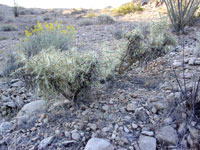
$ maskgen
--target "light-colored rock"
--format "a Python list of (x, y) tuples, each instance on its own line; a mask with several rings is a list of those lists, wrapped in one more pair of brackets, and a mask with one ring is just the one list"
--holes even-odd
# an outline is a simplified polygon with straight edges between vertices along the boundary
[(142, 131), (142, 134), (148, 136), (154, 136), (154, 132), (152, 131)]
[(107, 111), (109, 110), (109, 106), (108, 105), (104, 105), (102, 108), (102, 110)]
[(44, 149), (49, 145), (51, 144), (54, 138), (54, 136), (50, 136), (50, 137), (43, 139), (40, 143), (38, 147), (39, 150), (43, 150)]
[(129, 111), (132, 112), (136, 110), (138, 108), (137, 103), (138, 102), (133, 102), (129, 104), (128, 104), (126, 108), (128, 112)]
[(1, 134), (5, 133), (10, 132), (14, 127), (13, 123), (9, 122), (4, 122), (0, 124), (0, 133), (3, 133)]
[(173, 127), (169, 126), (166, 126), (161, 128), (157, 130), (156, 131), (156, 138), (161, 141), (164, 141), (171, 144), (176, 145), (178, 141), (178, 136), (176, 131)]
[(140, 135), (139, 140), (139, 144), (140, 150), (156, 150), (156, 139), (153, 137), (146, 136), (142, 135)]
[(81, 135), (76, 131), (77, 132), (73, 132), (71, 133), (73, 141), (74, 140), (79, 141), (81, 137)]
[(196, 59), (197, 58), (193, 57), (191, 59), (190, 57), (188, 64), (190, 65), (194, 65)]
[(47, 102), (43, 100), (36, 100), (38, 101), (34, 101), (27, 104), (23, 106), (19, 113), (18, 112), (17, 117), (25, 116), (23, 115), (30, 116), (30, 118), (33, 114), (37, 113), (41, 112), (40, 113), (45, 111), (46, 110), (46, 106)]
[(134, 123), (131, 124), (133, 125), (131, 125), (133, 129), (137, 129), (138, 127), (138, 125)]
[(103, 139), (97, 138), (91, 138), (87, 143), (87, 144), (84, 150), (114, 150), (114, 147), (111, 145), (113, 144), (111, 144), (107, 141)]
[(173, 66), (176, 67), (181, 67), (182, 66), (182, 62), (174, 61)]

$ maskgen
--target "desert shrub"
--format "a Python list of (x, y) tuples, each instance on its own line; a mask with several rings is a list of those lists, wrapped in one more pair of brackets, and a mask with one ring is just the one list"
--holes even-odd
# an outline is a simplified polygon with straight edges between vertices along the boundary
[(145, 63), (162, 56), (166, 54), (170, 48), (170, 46), (175, 46), (176, 44), (176, 40), (173, 35), (169, 32), (169, 26), (168, 26), (166, 21), (161, 20), (161, 21), (153, 23), (150, 27), (149, 32), (144, 34), (141, 29), (142, 28), (136, 29), (128, 33), (126, 37), (128, 41), (127, 47), (123, 54), (121, 58), (121, 61), (119, 67), (119, 71), (118, 69), (119, 74), (123, 74), (132, 64), (137, 62), (138, 60), (140, 64)]
[(197, 10), (200, 3), (200, 0), (164, 0), (165, 4), (167, 8), (168, 14), (174, 28), (177, 32), (184, 32), (184, 27), (189, 24), (192, 20), (196, 11)]
[[(88, 89), (93, 86), (97, 84), (100, 78), (104, 78), (106, 72), (110, 72), (105, 70), (105, 65), (102, 69), (99, 60), (99, 55), (94, 52), (81, 52), (75, 49), (73, 49), (66, 51), (61, 51), (52, 47), (46, 50), (44, 49), (36, 55), (31, 57), (27, 57), (27, 56), (23, 54), (19, 56), (20, 63), (24, 65), (17, 71), (23, 74), (24, 77), (29, 77), (28, 82), (32, 81), (36, 86), (39, 92), (48, 97), (51, 96), (56, 96), (57, 94), (61, 94), (67, 98), (76, 102), (78, 94), (84, 89)], [(70, 91), (69, 94), (66, 93), (66, 91)]]
[(143, 9), (139, 4), (135, 4), (132, 2), (128, 3), (125, 3), (127, 4), (122, 5), (118, 8), (114, 9), (114, 14), (119, 15), (125, 15), (129, 13), (133, 13), (137, 11), (143, 11)]
[(97, 16), (97, 23), (100, 24), (110, 24), (115, 23), (115, 22), (114, 18), (108, 15), (104, 14)]
[(4, 21), (5, 17), (5, 16), (1, 10), (0, 12), (0, 21)]
[(72, 42), (74, 37), (74, 27), (70, 27), (70, 26), (65, 27), (62, 23), (60, 25), (56, 20), (55, 23), (45, 23), (43, 24), (39, 22), (37, 22), (37, 25), (33, 26), (35, 27), (30, 29), (28, 28), (26, 29), (25, 34), (26, 37), (22, 43), (20, 47), (21, 50), (25, 52), (26, 55), (30, 57), (31, 56), (36, 54), (43, 49), (47, 49), (52, 46), (53, 46), (57, 49), (63, 50), (67, 50), (72, 46)]
[(0, 31), (7, 31), (5, 32), (10, 31), (17, 31), (18, 29), (15, 25), (9, 24), (4, 24), (6, 25), (2, 25), (0, 28)]
[(6, 62), (6, 64), (3, 69), (3, 76), (8, 77), (16, 70), (19, 68), (19, 64), (17, 63), (17, 59), (16, 54), (12, 53), (9, 53), (7, 58), (8, 58)]
[(123, 30), (119, 29), (120, 30), (117, 30), (112, 33), (115, 38), (119, 40), (120, 39), (122, 39), (124, 35)]
[(91, 18), (97, 17), (96, 16), (96, 14), (94, 13), (87, 13), (86, 17)]
[(95, 22), (91, 19), (87, 18), (80, 20), (78, 24), (81, 26), (87, 26), (95, 24), (93, 23)]
[(5, 40), (9, 37), (3, 36), (1, 38), (0, 36), (0, 41)]

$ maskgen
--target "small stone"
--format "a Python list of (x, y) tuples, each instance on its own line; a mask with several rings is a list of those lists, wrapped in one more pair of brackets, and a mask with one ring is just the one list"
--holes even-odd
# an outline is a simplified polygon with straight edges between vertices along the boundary
[(196, 61), (195, 60), (195, 65), (200, 65), (200, 60)]
[(87, 143), (85, 149), (83, 150), (114, 150), (114, 147), (107, 141), (103, 139), (97, 138), (91, 138)]
[(125, 126), (124, 125), (124, 130), (127, 134), (128, 133), (130, 132), (128, 128)]
[(142, 131), (142, 134), (148, 136), (154, 136), (154, 132), (152, 131)]
[(156, 150), (156, 139), (153, 137), (146, 136), (142, 135), (140, 135), (139, 140), (139, 144), (140, 150)]
[(107, 111), (109, 110), (109, 106), (108, 105), (104, 105), (102, 108), (102, 110)]
[(62, 145), (66, 147), (70, 145), (71, 144), (77, 143), (77, 141), (73, 140), (69, 140), (71, 141), (66, 141), (62, 142)]
[(198, 139), (200, 134), (200, 130), (194, 127), (190, 126), (188, 126), (188, 130), (189, 128), (190, 133), (192, 136), (193, 137), (197, 139)]
[(96, 131), (97, 127), (96, 124), (90, 124), (89, 127), (94, 131)]
[(54, 136), (50, 136), (50, 137), (43, 139), (40, 143), (38, 147), (39, 150), (45, 149), (47, 146), (51, 144), (54, 138)]
[(194, 65), (196, 58), (194, 57), (192, 58), (190, 58), (188, 64), (190, 65)]
[(181, 67), (182, 66), (182, 62), (174, 61), (173, 66), (176, 67)]
[(65, 137), (68, 137), (66, 138), (71, 139), (71, 133), (69, 131), (65, 131), (64, 135), (65, 133)]
[(79, 133), (77, 132), (72, 132), (72, 139), (78, 141), (79, 141), (81, 137)]
[(133, 129), (137, 129), (138, 127), (138, 125), (133, 123), (131, 124), (133, 125), (131, 125)]
[(108, 127), (105, 127), (101, 130), (105, 133), (110, 131), (110, 128)]
[(22, 81), (18, 81), (10, 85), (13, 87), (20, 87), (24, 84), (23, 83)]
[(133, 102), (129, 104), (128, 104), (126, 108), (127, 111), (129, 112), (133, 112), (138, 108), (137, 103), (138, 102)]
[(5, 103), (4, 105), (8, 106), (6, 107), (15, 108), (16, 107), (15, 103), (12, 101)]
[(176, 130), (170, 126), (167, 126), (163, 127), (156, 131), (156, 137), (158, 140), (167, 142), (171, 144), (176, 145), (178, 141), (178, 136)]

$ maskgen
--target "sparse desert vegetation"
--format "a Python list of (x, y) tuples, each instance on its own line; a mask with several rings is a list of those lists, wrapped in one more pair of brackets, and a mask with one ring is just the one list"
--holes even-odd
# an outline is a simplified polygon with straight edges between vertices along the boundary
[(108, 7), (102, 10), (66, 8), (60, 9), (39, 9), (35, 8), (11, 7), (0, 5), (0, 136), (0, 150), (65, 150), (148, 150), (200, 150), (200, 102), (199, 95), (200, 73), (200, 35), (198, 9), (200, 0), (169, 0), (159, 1), (151, 0), (149, 1), (139, 1), (127, 3), (117, 8)]

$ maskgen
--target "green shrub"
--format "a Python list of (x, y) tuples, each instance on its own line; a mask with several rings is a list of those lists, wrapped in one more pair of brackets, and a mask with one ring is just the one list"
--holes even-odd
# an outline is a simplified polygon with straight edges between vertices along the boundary
[(2, 25), (0, 28), (0, 31), (6, 31), (4, 32), (13, 31), (17, 31), (18, 29), (15, 25), (9, 24), (4, 24), (6, 25)]
[[(52, 47), (46, 50), (44, 49), (36, 55), (32, 57), (28, 57), (22, 54), (19, 59), (21, 64), (24, 66), (17, 71), (23, 74), (24, 77), (29, 77), (28, 82), (32, 81), (36, 86), (39, 92), (46, 96), (55, 96), (58, 94), (62, 94), (68, 99), (73, 99), (75, 103), (78, 95), (83, 89), (87, 89), (98, 83), (98, 81), (106, 76), (109, 71), (104, 71), (109, 67), (103, 66), (103, 68), (99, 60), (99, 56), (94, 52), (80, 52), (76, 49), (72, 49), (67, 51), (62, 51)], [(70, 95), (64, 91), (70, 91)]]
[(170, 46), (175, 46), (176, 44), (176, 40), (174, 36), (169, 32), (169, 27), (166, 21), (161, 20), (161, 21), (153, 23), (150, 27), (149, 32), (150, 33), (144, 34), (141, 29), (136, 29), (131, 32), (127, 34), (127, 38), (128, 42), (127, 47), (123, 54), (121, 58), (121, 61), (119, 67), (119, 71), (118, 69), (119, 74), (123, 74), (126, 70), (128, 70), (130, 66), (138, 61), (140, 62), (138, 63), (147, 63), (152, 60), (162, 56), (166, 54), (170, 48)]
[(97, 23), (100, 24), (111, 24), (115, 23), (115, 22), (114, 18), (108, 15), (104, 14), (97, 16)]
[(184, 32), (184, 27), (190, 23), (193, 19), (195, 13), (198, 8), (199, 4), (200, 4), (200, 0), (164, 0), (165, 4), (167, 8), (168, 14), (174, 28), (177, 32)]
[(3, 69), (3, 76), (6, 77), (10, 77), (13, 72), (19, 68), (19, 64), (17, 63), (17, 59), (16, 54), (12, 53), (9, 53), (7, 58), (8, 58), (6, 62), (6, 64)]
[(87, 18), (80, 20), (78, 24), (81, 26), (87, 26), (95, 24), (93, 23), (95, 22), (91, 19)]
[(0, 41), (5, 40), (8, 38), (6, 36), (2, 36), (1, 38), (0, 36)]
[(48, 49), (48, 48), (53, 46), (57, 49), (64, 50), (68, 50), (72, 45), (73, 40), (74, 36), (74, 27), (69, 27), (71, 26), (64, 27), (64, 25), (63, 24), (59, 24), (56, 20), (55, 23), (48, 23), (50, 24), (45, 23), (43, 24), (39, 22), (37, 22), (37, 26), (36, 24), (33, 29), (28, 29), (25, 31), (25, 35), (26, 37), (19, 48), (29, 57), (34, 55), (41, 51), (43, 49)]
[(87, 13), (86, 17), (91, 18), (97, 17), (96, 16), (96, 14), (94, 13)]
[(132, 2), (128, 3), (127, 3), (123, 5), (118, 8), (114, 9), (114, 14), (119, 15), (125, 15), (129, 13), (133, 13), (137, 11), (143, 11), (143, 9), (138, 3), (137, 5)]

